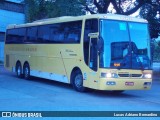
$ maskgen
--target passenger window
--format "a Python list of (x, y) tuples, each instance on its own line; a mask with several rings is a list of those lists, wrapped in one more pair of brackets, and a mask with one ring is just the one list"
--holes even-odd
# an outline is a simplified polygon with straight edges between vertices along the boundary
[(27, 30), (27, 37), (26, 42), (30, 42), (34, 43), (37, 42), (37, 27), (28, 27)]
[(18, 43), (16, 44), (20, 43), (23, 43), (24, 41), (26, 32), (26, 28), (17, 28), (15, 29), (9, 29), (7, 30), (6, 43)]
[(50, 43), (51, 41), (49, 35), (49, 25), (42, 25), (44, 26), (40, 26), (38, 29), (38, 36), (37, 41), (40, 43)]
[(51, 41), (55, 43), (80, 43), (81, 36), (82, 22), (83, 21), (74, 21), (72, 22), (67, 22), (54, 24), (50, 26), (50, 34), (51, 32), (50, 37)]

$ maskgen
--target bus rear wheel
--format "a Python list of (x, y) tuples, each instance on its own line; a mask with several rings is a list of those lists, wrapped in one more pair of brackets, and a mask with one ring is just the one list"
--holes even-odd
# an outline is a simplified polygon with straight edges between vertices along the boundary
[(28, 80), (29, 78), (30, 80), (30, 67), (28, 63), (24, 64), (23, 70), (24, 76), (24, 78)]
[(84, 86), (83, 85), (83, 76), (80, 70), (77, 70), (73, 73), (72, 78), (72, 84), (74, 89), (79, 92), (84, 92), (86, 90)]
[(22, 78), (22, 67), (20, 62), (17, 62), (16, 67), (16, 73), (17, 77)]

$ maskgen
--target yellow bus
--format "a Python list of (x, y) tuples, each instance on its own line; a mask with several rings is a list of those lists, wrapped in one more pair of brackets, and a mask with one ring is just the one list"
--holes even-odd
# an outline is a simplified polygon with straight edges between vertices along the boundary
[(74, 89), (81, 92), (85, 91), (88, 88), (99, 90), (106, 90), (118, 92), (121, 92), (125, 90), (146, 90), (150, 89), (152, 82), (152, 67), (150, 49), (150, 38), (148, 30), (148, 25), (147, 21), (143, 19), (120, 15), (110, 14), (97, 14), (95, 15), (87, 15), (75, 17), (63, 17), (46, 19), (37, 21), (30, 23), (18, 25), (9, 25), (6, 32), (5, 49), (5, 68), (16, 73), (18, 77), (23, 77), (28, 80), (32, 76), (53, 80), (65, 83), (72, 84)]

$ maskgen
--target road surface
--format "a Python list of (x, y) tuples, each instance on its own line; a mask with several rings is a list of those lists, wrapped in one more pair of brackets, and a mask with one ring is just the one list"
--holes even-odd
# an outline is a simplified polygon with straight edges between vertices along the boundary
[(111, 94), (110, 92), (93, 90), (86, 93), (80, 93), (75, 91), (70, 85), (57, 82), (44, 79), (36, 78), (32, 78), (31, 80), (27, 80), (21, 79), (16, 77), (15, 73), (12, 73), (4, 69), (3, 66), (0, 66), (0, 111), (160, 111), (160, 78), (154, 76), (153, 83), (151, 90), (144, 91), (144, 90), (129, 91), (125, 91), (124, 93), (117, 95)]

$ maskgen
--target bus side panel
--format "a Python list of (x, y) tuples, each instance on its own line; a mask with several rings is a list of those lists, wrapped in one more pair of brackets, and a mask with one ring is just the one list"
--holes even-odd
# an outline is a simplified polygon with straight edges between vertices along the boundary
[(98, 87), (98, 74), (97, 72), (92, 70), (85, 64), (83, 56), (83, 53), (81, 49), (81, 46), (77, 45), (71, 46), (73, 45), (69, 45), (64, 47), (67, 49), (63, 49), (62, 52), (62, 56), (67, 75), (69, 81), (71, 84), (71, 78), (72, 70), (76, 67), (80, 69), (82, 73), (83, 77), (83, 84), (85, 87), (97, 89)]
[(4, 60), (4, 64), (5, 68), (11, 71), (15, 72), (16, 61), (17, 61), (19, 57), (17, 56), (12, 46), (8, 44), (9, 45), (5, 45), (5, 56), (4, 54), (5, 59)]
[(98, 84), (99, 86), (98, 81), (99, 79), (98, 72), (96, 72), (92, 70), (87, 66), (83, 60), (77, 59), (70, 60), (68, 59), (63, 60), (65, 61), (65, 66), (67, 70), (67, 75), (69, 80), (71, 80), (71, 75), (73, 68), (77, 67), (81, 70), (83, 77), (83, 86), (89, 88), (98, 89)]

